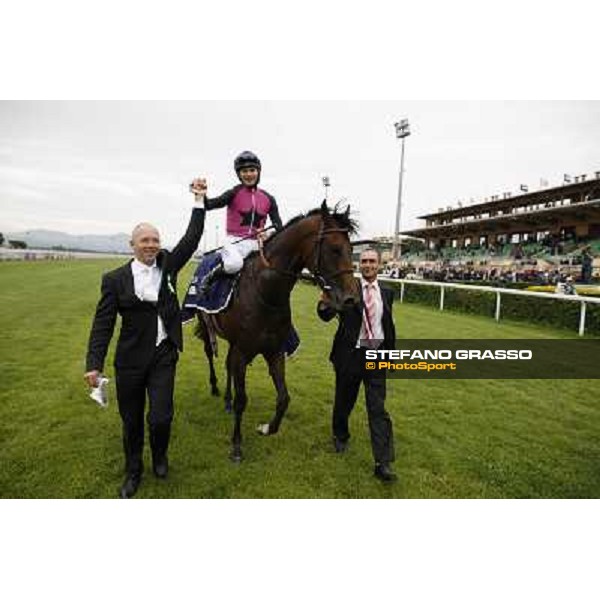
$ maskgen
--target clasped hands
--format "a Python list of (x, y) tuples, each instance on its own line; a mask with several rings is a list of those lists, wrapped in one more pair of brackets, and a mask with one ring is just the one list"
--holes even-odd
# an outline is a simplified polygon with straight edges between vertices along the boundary
[(206, 178), (197, 178), (192, 181), (189, 187), (190, 191), (195, 195), (197, 200), (204, 199), (206, 195), (207, 191), (207, 182)]

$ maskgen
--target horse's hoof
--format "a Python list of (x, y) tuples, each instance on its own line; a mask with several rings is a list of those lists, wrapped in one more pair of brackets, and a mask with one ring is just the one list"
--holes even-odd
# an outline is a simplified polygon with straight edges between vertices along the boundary
[(230, 458), (231, 462), (235, 464), (240, 464), (242, 461), (242, 455), (241, 451), (237, 451), (233, 450), (230, 454), (229, 458)]
[(211, 391), (212, 396), (216, 396), (215, 397), (220, 395), (219, 390), (217, 387), (213, 387)]
[(259, 424), (256, 429), (258, 433), (262, 435), (267, 436), (270, 434), (270, 430), (268, 422), (264, 424)]
[(225, 412), (228, 413), (232, 413), (232, 405), (230, 404), (225, 404)]

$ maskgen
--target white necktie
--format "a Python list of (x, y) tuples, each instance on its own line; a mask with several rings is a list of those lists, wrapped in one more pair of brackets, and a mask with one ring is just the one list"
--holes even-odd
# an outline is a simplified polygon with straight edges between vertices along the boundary
[(153, 286), (153, 270), (150, 266), (143, 269), (142, 300), (149, 302), (157, 302), (158, 298), (158, 292), (155, 286)]

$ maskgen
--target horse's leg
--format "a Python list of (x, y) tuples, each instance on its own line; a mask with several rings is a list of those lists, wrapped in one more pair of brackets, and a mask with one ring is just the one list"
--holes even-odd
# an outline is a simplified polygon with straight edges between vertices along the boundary
[(218, 382), (214, 366), (214, 352), (212, 343), (210, 337), (210, 332), (202, 314), (198, 312), (198, 317), (197, 336), (201, 338), (203, 342), (205, 354), (209, 363), (211, 394), (214, 396), (218, 396), (219, 392), (217, 384)]
[(210, 376), (211, 394), (214, 396), (219, 396), (218, 382), (214, 366), (214, 355), (210, 339), (204, 339), (204, 345), (205, 353), (208, 359), (209, 364)]
[(241, 428), (242, 416), (247, 403), (247, 399), (245, 383), (247, 363), (241, 353), (232, 346), (229, 353), (230, 357), (230, 363), (235, 389), (235, 393), (233, 406), (234, 410), (234, 428), (232, 438), (232, 447), (230, 457), (232, 461), (238, 463), (242, 461), (241, 440), (242, 442)]
[(276, 409), (273, 419), (268, 423), (259, 425), (256, 430), (263, 435), (272, 435), (277, 433), (288, 406), (289, 402), (289, 396), (285, 381), (285, 358), (283, 352), (269, 358), (265, 357), (268, 363), (270, 375), (277, 391)]
[(226, 359), (226, 389), (224, 399), (224, 403), (225, 411), (231, 414), (232, 410), (232, 381), (233, 377), (231, 363), (231, 346), (229, 346)]

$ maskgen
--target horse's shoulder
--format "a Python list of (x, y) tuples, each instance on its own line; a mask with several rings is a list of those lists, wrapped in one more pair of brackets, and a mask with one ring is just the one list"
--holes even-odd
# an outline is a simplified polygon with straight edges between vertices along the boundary
[(257, 250), (255, 250), (246, 256), (242, 269), (240, 272), (240, 278), (256, 267), (256, 262), (260, 257), (260, 252)]

